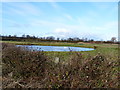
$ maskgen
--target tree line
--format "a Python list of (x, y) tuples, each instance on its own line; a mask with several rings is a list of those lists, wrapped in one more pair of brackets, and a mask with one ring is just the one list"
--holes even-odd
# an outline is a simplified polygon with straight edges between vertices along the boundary
[(10, 35), (6, 36), (2, 35), (0, 35), (1, 40), (4, 41), (27, 41), (42, 42), (42, 41), (46, 42), (44, 41), (49, 42), (68, 42), (75, 43), (82, 42), (97, 43), (120, 43), (116, 41), (116, 37), (112, 37), (111, 40), (107, 41), (95, 41), (94, 39), (82, 38), (83, 39), (76, 37), (71, 38), (71, 37), (64, 39), (60, 38), (56, 38), (52, 36), (46, 37), (39, 37), (27, 35), (23, 35), (19, 37), (16, 35), (12, 35), (14, 36)]

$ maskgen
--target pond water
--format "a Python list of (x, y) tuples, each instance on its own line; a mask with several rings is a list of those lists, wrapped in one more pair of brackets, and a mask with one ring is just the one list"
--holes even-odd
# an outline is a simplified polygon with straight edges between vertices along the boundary
[(77, 47), (61, 46), (45, 46), (31, 45), (16, 45), (19, 47), (25, 47), (32, 50), (41, 51), (41, 50), (46, 51), (88, 51), (95, 50), (93, 48), (89, 48)]

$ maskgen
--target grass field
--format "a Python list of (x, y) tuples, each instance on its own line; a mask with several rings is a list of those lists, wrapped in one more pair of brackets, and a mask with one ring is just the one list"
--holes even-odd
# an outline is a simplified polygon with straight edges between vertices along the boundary
[[(18, 45), (36, 45), (51, 46), (66, 46), (79, 47), (94, 48), (94, 46), (98, 46), (97, 47), (95, 50), (91, 51), (81, 51), (81, 53), (82, 53), (84, 57), (93, 56), (99, 53), (106, 56), (107, 57), (111, 58), (111, 60), (117, 60), (118, 54), (118, 44), (98, 44), (86, 43), (80, 42), (82, 43), (69, 43), (55, 42), (24, 42), (10, 41), (1, 41), (5, 43), (10, 43)], [(52, 51), (52, 53), (50, 50), (49, 52), (45, 52), (46, 54), (53, 57), (58, 56), (61, 58), (65, 58), (64, 61), (66, 58), (66, 57), (70, 57), (68, 56), (72, 54), (69, 54), (69, 52), (56, 52)]]
[[(4, 73), (3, 77), (4, 77), (3, 81), (4, 87), (13, 87), (14, 85), (13, 81), (19, 80), (18, 84), (20, 85), (20, 82), (24, 83), (28, 83), (22, 86), (23, 87), (37, 88), (35, 87), (44, 88), (63, 88), (67, 87), (72, 88), (95, 88), (93, 87), (100, 88), (104, 87), (111, 88), (117, 88), (118, 86), (118, 81), (119, 77), (118, 76), (119, 72), (118, 61), (118, 45), (116, 44), (101, 44), (81, 43), (69, 43), (49, 42), (26, 42), (6, 41), (2, 41), (2, 43), (9, 43), (17, 45), (36, 45), (57, 46), (72, 46), (79, 47), (94, 48), (94, 46), (98, 47), (94, 50), (90, 51), (81, 51), (77, 52), (73, 51), (67, 52), (52, 52), (54, 51), (46, 52), (29, 52), (25, 50), (22, 50), (18, 48), (11, 45), (5, 46), (8, 44), (4, 45), (4, 44), (2, 45), (7, 47), (3, 48), (3, 73)], [(8, 83), (7, 80), (12, 82), (12, 86), (11, 83), (8, 85), (4, 84)], [(14, 73), (12, 77), (11, 78), (8, 74), (12, 73), (10, 72)], [(59, 63), (55, 61), (59, 59)], [(7, 77), (9, 78), (4, 78)]]

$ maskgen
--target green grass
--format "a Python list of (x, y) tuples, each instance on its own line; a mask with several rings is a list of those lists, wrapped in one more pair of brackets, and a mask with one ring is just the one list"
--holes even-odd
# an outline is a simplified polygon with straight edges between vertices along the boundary
[[(87, 58), (87, 57), (91, 56), (95, 56), (96, 54), (100, 53), (105, 56), (109, 58), (111, 59), (109, 60), (119, 60), (117, 59), (118, 55), (118, 45), (116, 44), (99, 44), (85, 43), (71, 43), (57, 42), (25, 42), (11, 41), (1, 41), (4, 43), (10, 43), (18, 45), (36, 45), (51, 46), (66, 46), (79, 47), (94, 48), (92, 47), (97, 46), (97, 49), (90, 51), (80, 51), (81, 54), (82, 52), (83, 57)], [(47, 55), (52, 59), (56, 58), (54, 57), (59, 57), (60, 59), (64, 61), (64, 60), (68, 60), (71, 55), (71, 53), (69, 52), (60, 52), (48, 51), (44, 53)], [(74, 52), (74, 50), (72, 54), (76, 53)]]
[(83, 44), (76, 43), (72, 43), (58, 42), (23, 42), (19, 41), (21, 42), (15, 41), (1, 41), (4, 43), (12, 43), (18, 45), (37, 45), (50, 46), (67, 46), (78, 47), (82, 47), (93, 48), (94, 45), (99, 46), (96, 44), (91, 44), (81, 43)]
[(118, 45), (116, 44), (99, 44), (85, 43), (72, 43), (58, 42), (26, 42), (12, 41), (2, 41), (0, 42), (6, 43), (10, 43), (18, 45), (38, 45), (51, 46), (69, 46), (76, 47), (80, 47), (93, 48), (95, 46), (96, 46), (101, 49), (106, 48), (106, 49), (109, 48), (109, 49), (112, 48), (118, 48)]

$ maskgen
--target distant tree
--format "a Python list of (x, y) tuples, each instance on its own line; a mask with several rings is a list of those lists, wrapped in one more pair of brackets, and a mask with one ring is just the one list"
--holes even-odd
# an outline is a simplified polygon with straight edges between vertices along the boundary
[(59, 39), (61, 38), (57, 38), (57, 41), (61, 40)]
[(95, 39), (92, 39), (88, 41), (92, 42), (95, 41), (93, 40)]
[(73, 38), (73, 41), (77, 41), (81, 40), (77, 37)]
[(17, 35), (12, 36), (15, 37), (17, 37)]
[(22, 37), (25, 38), (25, 34), (23, 34)]
[(50, 37), (46, 37), (46, 40), (53, 41), (51, 40), (55, 40), (55, 37), (51, 36)]
[(7, 36), (10, 37), (11, 37), (11, 35)]
[(84, 40), (85, 42), (89, 40), (87, 39), (86, 37)]
[(116, 40), (116, 37), (112, 37), (111, 40), (113, 42), (117, 41)]
[(30, 35), (26, 35), (27, 38), (30, 38)]
[(73, 41), (73, 38), (68, 38), (67, 40), (69, 41)]
[(31, 37), (35, 39), (36, 37), (35, 36)]

